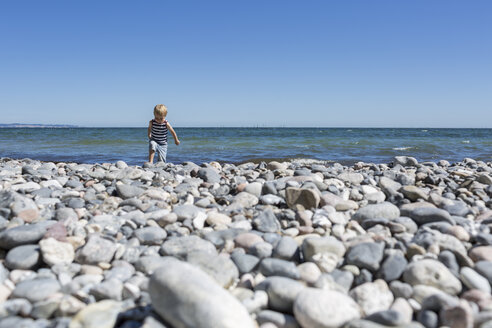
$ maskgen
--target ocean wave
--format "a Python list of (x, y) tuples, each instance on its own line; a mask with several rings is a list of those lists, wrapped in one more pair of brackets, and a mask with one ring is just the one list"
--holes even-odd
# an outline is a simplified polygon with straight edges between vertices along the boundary
[(469, 144), (470, 142), (470, 140), (463, 140), (462, 143), (465, 144)]
[(405, 150), (413, 149), (416, 147), (396, 147), (391, 149), (396, 150), (400, 150), (398, 151)]

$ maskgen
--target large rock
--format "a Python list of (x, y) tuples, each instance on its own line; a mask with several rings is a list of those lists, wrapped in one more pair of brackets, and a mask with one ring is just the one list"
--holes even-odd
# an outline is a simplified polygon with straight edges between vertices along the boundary
[(67, 265), (71, 263), (74, 259), (74, 250), (72, 244), (64, 242), (61, 242), (53, 238), (48, 238), (40, 241), (39, 244), (44, 262), (50, 266), (58, 264), (62, 264)]
[(315, 190), (304, 188), (296, 188), (290, 187), (286, 189), (286, 201), (287, 205), (291, 208), (295, 208), (296, 205), (302, 205), (305, 209), (309, 209), (313, 208), (315, 209), (319, 206), (320, 200), (320, 196)]
[(461, 282), (454, 276), (445, 265), (438, 261), (429, 259), (422, 260), (410, 263), (403, 274), (403, 280), (413, 286), (418, 285), (425, 285), (435, 287), (449, 294), (454, 295), (458, 294), (462, 288)]
[(237, 268), (233, 261), (226, 256), (216, 255), (212, 253), (199, 251), (188, 254), (187, 258), (187, 262), (196, 266), (197, 266), (212, 277), (220, 285), (225, 288), (227, 288), (231, 286), (239, 276), (239, 273)]
[(251, 328), (256, 327), (246, 309), (238, 300), (221, 287), (208, 275), (196, 267), (172, 258), (167, 258), (164, 266), (156, 270), (150, 279), (149, 288), (153, 308), (160, 316), (174, 327), (179, 328), (192, 328), (196, 327), (211, 328)]
[(197, 176), (207, 182), (212, 183), (219, 183), (221, 178), (220, 177), (219, 173), (214, 169), (212, 168), (202, 168), (198, 170)]
[(375, 271), (379, 269), (380, 263), (383, 257), (384, 245), (383, 243), (367, 242), (363, 242), (365, 243), (360, 243), (353, 246), (348, 250), (346, 256), (346, 260), (347, 264), (351, 264), (355, 265), (360, 268), (364, 268), (371, 271)]
[(294, 316), (303, 328), (326, 328), (339, 327), (350, 321), (360, 318), (360, 309), (353, 299), (346, 295), (337, 291), (308, 288), (300, 292), (294, 303)]
[(384, 202), (379, 204), (371, 204), (361, 208), (353, 215), (353, 219), (357, 220), (360, 224), (366, 220), (373, 219), (385, 219), (392, 220), (396, 219), (400, 216), (400, 212), (398, 208), (394, 205), (388, 202)]
[(267, 278), (256, 287), (256, 288), (260, 290), (264, 290), (268, 295), (269, 307), (274, 310), (286, 313), (292, 313), (293, 309), (293, 305), (296, 298), (299, 293), (307, 287), (298, 281), (289, 278), (283, 277), (273, 276)]
[(139, 187), (131, 185), (123, 184), (117, 184), (116, 186), (116, 190), (119, 196), (124, 199), (136, 197), (138, 197), (143, 194), (145, 190)]
[(40, 262), (40, 258), (39, 249), (38, 245), (22, 245), (14, 248), (9, 251), (5, 259), (5, 266), (10, 269), (14, 270), (15, 269), (25, 270), (34, 269)]
[(60, 290), (60, 286), (59, 282), (55, 279), (51, 278), (41, 278), (37, 279), (25, 280), (17, 284), (12, 294), (16, 298), (26, 298), (31, 302), (35, 302), (43, 300), (56, 293)]
[(112, 328), (115, 326), (118, 314), (122, 308), (121, 303), (116, 301), (110, 300), (104, 300), (99, 302), (90, 304), (79, 312), (77, 314), (70, 322), (69, 328)]
[(280, 228), (280, 224), (272, 210), (268, 208), (261, 212), (254, 218), (253, 222), (255, 226), (256, 230), (263, 232), (269, 232), (274, 233), (279, 231), (281, 227)]
[(10, 249), (17, 246), (29, 244), (35, 244), (42, 239), (48, 228), (52, 225), (56, 223), (56, 221), (45, 221), (34, 224), (29, 224), (12, 228), (5, 230), (0, 233), (0, 248), (6, 249)]
[(96, 234), (92, 234), (94, 235), (89, 236), (87, 243), (77, 252), (76, 258), (79, 263), (84, 264), (97, 264), (101, 262), (110, 263), (117, 249), (117, 245), (110, 239)]
[(206, 252), (213, 254), (217, 254), (216, 248), (212, 243), (197, 236), (191, 235), (193, 236), (186, 236), (169, 239), (165, 241), (161, 247), (160, 251), (162, 255), (169, 256), (173, 256), (178, 258), (185, 259), (189, 253), (197, 251)]
[(350, 296), (358, 303), (362, 310), (365, 315), (370, 315), (376, 312), (388, 310), (393, 302), (394, 298), (392, 293), (389, 289), (385, 281), (378, 279), (377, 281), (365, 283), (356, 287), (350, 291)]
[(450, 223), (451, 224), (455, 224), (448, 212), (444, 210), (438, 208), (428, 207), (420, 207), (416, 208), (409, 213), (409, 215), (416, 223), (420, 225), (433, 222), (441, 222), (441, 221)]

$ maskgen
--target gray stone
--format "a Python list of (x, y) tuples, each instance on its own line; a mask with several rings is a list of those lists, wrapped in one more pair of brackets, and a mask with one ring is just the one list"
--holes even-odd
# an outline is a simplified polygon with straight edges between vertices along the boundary
[(200, 212), (204, 211), (198, 207), (194, 205), (188, 204), (185, 205), (176, 206), (173, 210), (173, 214), (174, 212), (177, 216), (179, 221), (189, 220), (193, 220)]
[(5, 261), (5, 266), (11, 270), (18, 269), (27, 270), (35, 268), (40, 262), (40, 253), (38, 245), (22, 245), (11, 249), (7, 254)]
[(278, 232), (280, 229), (280, 224), (272, 210), (268, 208), (262, 211), (254, 218), (253, 222), (256, 229), (257, 230), (263, 232)]
[(417, 321), (421, 323), (425, 328), (437, 328), (438, 326), (438, 316), (435, 312), (429, 311), (419, 311), (417, 315)]
[(68, 202), (68, 207), (74, 209), (80, 208), (84, 208), (85, 204), (85, 203), (84, 199), (76, 197), (72, 197), (74, 198), (70, 198), (70, 199)]
[(261, 261), (260, 266), (260, 271), (263, 275), (268, 276), (280, 276), (287, 277), (293, 279), (300, 279), (300, 274), (294, 262), (291, 262), (279, 259), (273, 258), (266, 258)]
[(35, 302), (43, 300), (54, 294), (60, 290), (60, 286), (59, 282), (55, 279), (49, 278), (41, 278), (39, 279), (25, 280), (18, 283), (12, 293), (12, 296), (16, 298), (25, 298), (31, 302)]
[(245, 187), (244, 191), (249, 193), (257, 197), (260, 197), (262, 188), (262, 184), (258, 182), (252, 182)]
[(74, 250), (72, 244), (65, 242), (61, 242), (53, 238), (48, 238), (40, 241), (39, 244), (43, 260), (43, 262), (51, 266), (59, 264), (66, 265), (70, 264), (74, 259)]
[(388, 282), (398, 279), (402, 274), (406, 267), (408, 263), (405, 257), (399, 254), (392, 254), (387, 257), (384, 261), (378, 273), (378, 276)]
[(400, 211), (396, 206), (391, 203), (387, 202), (382, 202), (384, 203), (367, 205), (359, 209), (352, 217), (354, 219), (361, 223), (369, 219), (382, 219), (380, 218), (391, 220), (397, 219), (400, 215)]
[(104, 281), (91, 288), (90, 292), (97, 300), (110, 299), (118, 301), (121, 301), (122, 297), (123, 283), (116, 279), (108, 279)]
[(11, 216), (20, 218), (26, 222), (31, 222), (39, 217), (39, 211), (37, 206), (35, 202), (31, 199), (27, 197), (18, 194), (14, 196), (14, 200), (12, 204), (10, 204)]
[(483, 276), (486, 277), (490, 284), (492, 284), (492, 262), (486, 261), (478, 261), (480, 262), (476, 262), (475, 265), (474, 269)]
[(451, 251), (445, 250), (443, 252), (442, 250), (438, 257), (438, 260), (446, 266), (451, 272), (455, 273), (455, 275), (458, 275), (459, 271), (459, 267), (460, 268), (455, 255)]
[(408, 265), (403, 275), (403, 280), (413, 286), (418, 285), (425, 285), (435, 287), (449, 294), (454, 295), (458, 294), (462, 288), (460, 281), (440, 262), (430, 259), (426, 259), (414, 262), (413, 262)]
[(195, 327), (212, 328), (234, 327), (239, 328), (251, 328), (256, 327), (246, 309), (239, 301), (221, 287), (210, 277), (198, 268), (175, 259), (169, 258), (164, 266), (156, 270), (150, 279), (149, 290), (154, 310), (175, 328), (191, 328)]
[(359, 185), (363, 182), (364, 178), (362, 174), (354, 172), (344, 172), (338, 175), (338, 179), (343, 180), (341, 181), (347, 182), (353, 185)]
[(110, 263), (116, 251), (117, 246), (111, 239), (95, 234), (89, 236), (87, 243), (83, 247), (77, 251), (76, 255), (76, 259), (78, 263), (85, 264), (97, 264), (101, 262)]
[(176, 257), (182, 259), (186, 259), (187, 254), (192, 252), (197, 251), (207, 252), (213, 254), (217, 254), (216, 248), (210, 241), (204, 240), (197, 236), (191, 235), (193, 236), (186, 236), (169, 239), (165, 241), (160, 250), (160, 254), (164, 255)]
[(153, 273), (156, 269), (164, 265), (165, 263), (165, 259), (164, 257), (156, 256), (152, 256), (148, 255), (150, 256), (143, 256), (138, 259), (134, 264), (136, 269), (137, 270), (144, 273), (144, 274), (149, 275)]
[(253, 271), (256, 267), (259, 264), (260, 260), (258, 257), (251, 255), (247, 254), (243, 254), (239, 252), (234, 252), (231, 256), (232, 261), (234, 262), (238, 269), (241, 274), (247, 273)]
[(116, 186), (116, 190), (119, 196), (124, 199), (132, 198), (141, 196), (144, 192), (145, 190), (139, 187), (131, 185), (123, 184), (117, 184)]
[(165, 230), (161, 228), (157, 227), (143, 227), (145, 228), (141, 228), (134, 231), (134, 235), (139, 241), (142, 245), (161, 245), (163, 241), (167, 236), (167, 234)]
[(452, 219), (450, 215), (447, 211), (441, 209), (430, 207), (420, 207), (414, 209), (408, 213), (411, 218), (419, 225), (425, 224), (427, 223), (444, 221), (454, 225), (454, 221)]
[(213, 253), (198, 251), (200, 252), (193, 252), (188, 254), (187, 258), (187, 262), (196, 266), (197, 266), (212, 277), (219, 285), (225, 288), (229, 287), (238, 279), (239, 275), (238, 269), (232, 260), (224, 256), (212, 254)]
[(211, 168), (200, 168), (197, 173), (197, 176), (202, 179), (206, 182), (211, 183), (220, 183), (221, 178), (219, 174), (215, 169)]
[(270, 243), (266, 242), (260, 242), (253, 245), (248, 249), (249, 253), (260, 258), (264, 258), (271, 257), (273, 252), (273, 247)]
[(411, 297), (413, 293), (413, 289), (411, 285), (400, 281), (399, 280), (395, 280), (390, 283), (390, 288), (396, 298), (402, 298), (407, 299)]
[(353, 246), (348, 250), (345, 259), (347, 264), (352, 264), (360, 268), (364, 268), (374, 272), (379, 269), (380, 263), (383, 257), (384, 245), (383, 243), (367, 242), (363, 242), (365, 243), (360, 243)]
[(405, 319), (403, 315), (401, 313), (394, 310), (384, 310), (386, 311), (382, 311), (376, 312), (366, 317), (365, 320), (367, 320), (381, 324), (387, 326), (399, 326), (404, 324), (405, 323)]
[(297, 322), (293, 316), (283, 313), (273, 311), (269, 310), (263, 310), (257, 314), (257, 322), (261, 325), (268, 323), (272, 323), (278, 328), (298, 328), (299, 326)]
[(464, 285), (470, 289), (478, 289), (489, 294), (491, 293), (491, 286), (488, 280), (474, 270), (468, 267), (462, 267), (460, 273), (460, 278)]
[(360, 318), (360, 311), (359, 307), (351, 298), (344, 294), (336, 291), (326, 290), (321, 290), (309, 288), (300, 292), (294, 303), (294, 313), (295, 317), (301, 326), (307, 328), (324, 328), (339, 327), (350, 321)]
[(255, 288), (260, 290), (264, 290), (268, 295), (269, 308), (278, 311), (286, 313), (292, 313), (293, 309), (293, 305), (297, 295), (307, 287), (298, 281), (284, 277), (275, 276), (271, 277), (268, 277)]
[(418, 162), (414, 157), (406, 156), (395, 156), (394, 159), (396, 164), (398, 164), (404, 166), (417, 166)]
[(16, 227), (5, 230), (0, 233), (0, 248), (6, 249), (10, 249), (17, 246), (29, 244), (35, 244), (42, 239), (48, 228), (57, 221), (44, 221), (34, 224), (29, 224)]
[(274, 257), (286, 260), (290, 260), (294, 259), (295, 255), (296, 257), (299, 249), (297, 242), (291, 237), (287, 236), (283, 236), (277, 244), (274, 249), (273, 255)]
[(262, 203), (260, 204), (269, 205), (276, 205), (274, 206), (280, 205), (285, 203), (285, 200), (282, 198), (278, 196), (272, 194), (268, 194), (260, 197), (259, 200)]

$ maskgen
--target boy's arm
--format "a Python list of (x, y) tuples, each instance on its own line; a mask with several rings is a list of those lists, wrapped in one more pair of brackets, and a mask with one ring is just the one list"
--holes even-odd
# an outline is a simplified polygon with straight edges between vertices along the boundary
[(178, 138), (176, 133), (172, 127), (169, 122), (167, 122), (167, 126), (169, 130), (173, 136), (174, 140), (175, 140), (175, 144), (178, 145), (180, 144), (180, 142)]
[(150, 140), (151, 136), (152, 123), (152, 119), (149, 123), (148, 130), (148, 137)]

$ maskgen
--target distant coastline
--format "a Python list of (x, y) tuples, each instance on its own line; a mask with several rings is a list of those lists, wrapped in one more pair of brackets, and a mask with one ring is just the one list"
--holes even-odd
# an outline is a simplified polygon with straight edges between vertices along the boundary
[(16, 123), (13, 123), (9, 124), (0, 124), (0, 128), (74, 128), (79, 127), (76, 125), (70, 125), (50, 124), (26, 124)]

